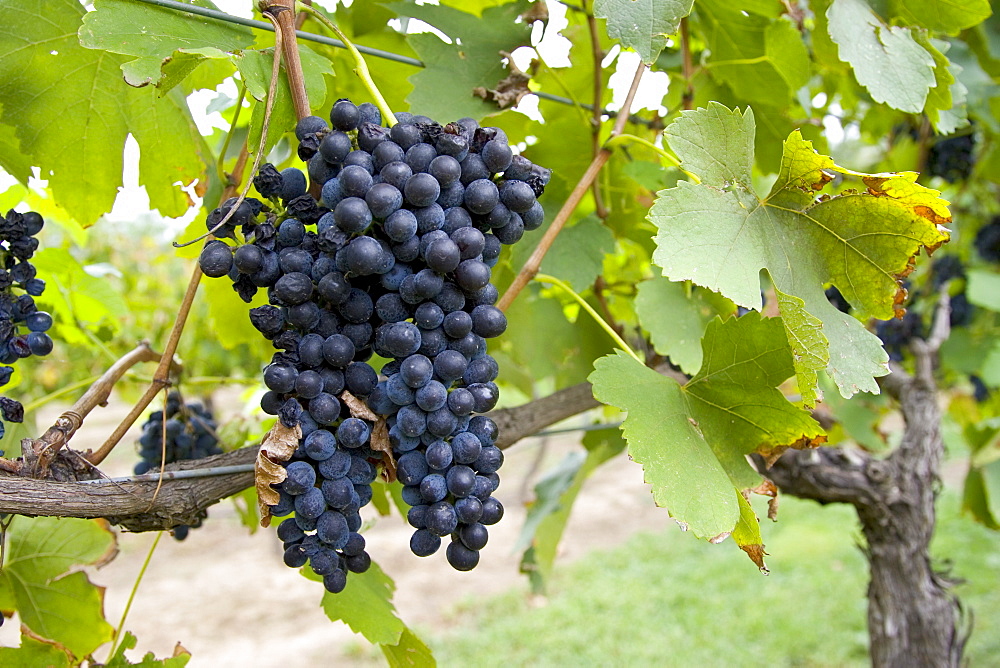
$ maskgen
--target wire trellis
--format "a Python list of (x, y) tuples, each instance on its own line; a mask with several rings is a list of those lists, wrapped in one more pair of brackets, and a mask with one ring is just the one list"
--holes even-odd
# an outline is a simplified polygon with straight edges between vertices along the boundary
[[(267, 31), (274, 32), (274, 27), (268, 23), (236, 16), (217, 10), (170, 0), (136, 0), (139, 2), (212, 19)], [(355, 44), (358, 51), (366, 55), (422, 68), (427, 66), (418, 59), (371, 47)], [(297, 30), (296, 35), (300, 39), (343, 49), (349, 48), (341, 40), (308, 32)], [(540, 91), (531, 91), (539, 98), (570, 106), (576, 106), (593, 111), (594, 105), (574, 101), (569, 98)], [(650, 126), (653, 121), (631, 114), (629, 119), (632, 123)], [(610, 118), (616, 117), (619, 112), (605, 108), (600, 112)]]

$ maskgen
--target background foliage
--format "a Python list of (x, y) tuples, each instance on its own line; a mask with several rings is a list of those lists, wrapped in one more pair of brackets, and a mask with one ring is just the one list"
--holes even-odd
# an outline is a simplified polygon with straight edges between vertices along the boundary
[[(926, 326), (940, 286), (926, 254), (951, 239), (934, 257), (955, 256), (968, 268), (945, 288), (968, 307), (943, 351), (940, 378), (950, 408), (945, 429), (952, 452), (970, 457), (964, 508), (988, 527), (1000, 527), (1000, 353), (997, 261), (972, 243), (1000, 212), (996, 181), (1000, 178), (1000, 29), (987, 0), (963, 2), (597, 0), (580, 4), (443, 0), (439, 5), (402, 1), (336, 5), (332, 17), (353, 41), (402, 56), (407, 62), (368, 57), (373, 78), (394, 109), (418, 112), (446, 122), (466, 115), (502, 128), (528, 159), (554, 170), (544, 201), (551, 220), (610, 133), (611, 119), (583, 106), (615, 103), (611, 73), (630, 76), (638, 57), (669, 82), (613, 143), (614, 152), (541, 266), (588, 301), (648, 364), (669, 360), (692, 379), (684, 385), (655, 373), (621, 351), (568, 294), (546, 283), (532, 283), (509, 309), (510, 330), (495, 344), (508, 404), (591, 379), (598, 399), (629, 414), (623, 430), (630, 456), (643, 465), (658, 503), (701, 538), (732, 538), (749, 553), (769, 541), (741, 492), (761, 481), (743, 455), (826, 443), (885, 450), (891, 404), (873, 394), (889, 356), (880, 346), (892, 333), (875, 325), (906, 308)], [(85, 9), (77, 0), (0, 0), (0, 165), (11, 177), (0, 206), (39, 210), (48, 221), (37, 266), (50, 287), (38, 302), (55, 315), (60, 348), (51, 359), (17, 370), (10, 390), (34, 409), (67, 388), (81, 387), (141, 338), (163, 343), (198, 246), (165, 250), (165, 241), (198, 237), (245, 139), (253, 152), (261, 135), (274, 38), (270, 32), (130, 0), (97, 0)], [(9, 579), (20, 571), (99, 601), (99, 592), (68, 565), (93, 563), (104, 529), (91, 522), (16, 518), (9, 533), (0, 604), (26, 624), (21, 651), (49, 655), (54, 645), (78, 663), (111, 636), (103, 617), (59, 629)], [(252, 382), (268, 355), (238, 298), (224, 285), (205, 282), (178, 353), (185, 361), (181, 387), (204, 393), (225, 382)], [(541, 482), (518, 548), (536, 591), (545, 587), (572, 502), (589, 474), (626, 446), (616, 432), (605, 432)], [(339, 597), (324, 597), (324, 610), (383, 648), (391, 665), (428, 661), (429, 650), (392, 610), (390, 578), (375, 568)], [(304, 40), (300, 45), (311, 107), (320, 116), (340, 97), (368, 100), (346, 51)], [(123, 148), (130, 135), (139, 146), (138, 178), (158, 215), (114, 225), (107, 217), (123, 179)], [(495, 88), (507, 74), (513, 52), (539, 97), (533, 118), (472, 95), (474, 87)], [(92, 547), (66, 554), (63, 566), (13, 562), (50, 521), (78, 541), (93, 533)], [(282, 80), (264, 150), (279, 168), (295, 164), (292, 101)], [(493, 275), (502, 293), (542, 235), (538, 233), (506, 251)], [(220, 129), (198, 130), (191, 93), (214, 90), (206, 110), (234, 127), (229, 143)], [(0, 446), (12, 455), (25, 431), (11, 429)], [(814, 404), (834, 418), (826, 431), (807, 412)], [(850, 306), (844, 313), (826, 299), (836, 286)], [(307, 18), (303, 30), (321, 34), (322, 26)], [(142, 386), (125, 382), (126, 398)], [(164, 221), (188, 213), (188, 224)], [(914, 254), (916, 270), (902, 282)]]

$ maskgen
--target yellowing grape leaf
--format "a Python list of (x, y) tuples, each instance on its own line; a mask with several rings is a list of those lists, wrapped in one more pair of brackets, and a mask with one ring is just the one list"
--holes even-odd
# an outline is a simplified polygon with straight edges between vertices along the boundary
[(789, 447), (811, 447), (825, 441), (824, 431), (805, 410), (792, 404), (775, 388), (794, 373), (791, 351), (780, 318), (764, 319), (753, 311), (740, 318), (715, 319), (708, 325), (703, 341), (703, 366), (685, 386), (648, 368), (621, 351), (598, 360), (590, 377), (597, 400), (629, 412), (623, 426), (630, 457), (642, 465), (646, 481), (651, 484), (655, 502), (667, 508), (673, 517), (701, 538), (720, 539), (734, 532), (742, 515), (737, 490), (758, 486), (760, 479), (744, 457), (755, 450), (770, 453)]
[[(946, 201), (935, 191), (916, 184), (916, 173), (863, 174), (837, 166), (831, 158), (818, 154), (797, 130), (785, 140), (780, 174), (765, 198), (755, 192), (749, 175), (753, 161), (754, 116), (749, 108), (744, 113), (713, 102), (708, 108), (685, 112), (665, 132), (684, 169), (701, 178), (701, 183), (681, 182), (677, 187), (660, 192), (648, 218), (659, 228), (653, 260), (672, 281), (689, 280), (718, 292), (745, 308), (762, 308), (759, 273), (765, 269), (779, 294), (778, 305), (795, 359), (797, 380), (806, 405), (812, 404), (818, 392), (815, 371), (824, 365), (846, 398), (859, 391), (879, 392), (874, 377), (888, 373), (882, 343), (854, 317), (839, 312), (825, 297), (824, 284), (833, 283), (853, 306), (858, 317), (887, 319), (900, 314), (904, 293), (898, 281), (912, 270), (915, 256), (921, 249), (931, 252), (950, 238), (943, 224), (951, 220)], [(859, 178), (865, 190), (846, 190), (834, 196), (818, 194), (838, 173)]]

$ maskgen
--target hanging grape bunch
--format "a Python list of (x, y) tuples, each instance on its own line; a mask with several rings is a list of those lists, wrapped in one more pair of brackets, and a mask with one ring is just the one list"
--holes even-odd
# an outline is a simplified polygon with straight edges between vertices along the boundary
[[(19, 213), (11, 209), (5, 216), (0, 215), (0, 308), (0, 365), (0, 388), (9, 382), (13, 372), (11, 364), (24, 357), (49, 355), (53, 348), (53, 341), (47, 332), (53, 324), (51, 314), (37, 309), (33, 298), (42, 295), (46, 282), (36, 277), (36, 269), (29, 261), (38, 246), (37, 236), (44, 224), (42, 216), (35, 212)], [(21, 403), (7, 397), (0, 397), (0, 413), (3, 419), (0, 423), (0, 438), (5, 433), (4, 421), (21, 423), (24, 412)]]
[[(210, 411), (200, 403), (194, 402), (184, 405), (179, 392), (173, 391), (168, 394), (165, 410), (152, 411), (142, 428), (142, 433), (138, 440), (140, 460), (134, 467), (134, 474), (139, 475), (158, 471), (162, 465), (182, 460), (198, 459), (222, 453), (215, 430), (217, 425)], [(196, 524), (176, 526), (173, 530), (173, 537), (178, 540), (184, 540), (191, 528), (199, 528), (207, 515), (207, 511), (201, 511)]]
[[(401, 112), (392, 128), (384, 128), (376, 106), (339, 100), (330, 112), (330, 124), (320, 117), (304, 117), (296, 127), (299, 149), (320, 200), (307, 193), (307, 177), (298, 169), (261, 168), (253, 184), (273, 206), (247, 199), (230, 215), (235, 199), (209, 214), (208, 224), (218, 237), (233, 238), (239, 226), (246, 243), (234, 247), (218, 238), (205, 244), (199, 264), (209, 277), (229, 276), (242, 299), (250, 301), (258, 288), (267, 288), (270, 304), (250, 310), (251, 323), (278, 349), (264, 373), (263, 409), (289, 426), (300, 425), (304, 439), (289, 462), (274, 516), (296, 513), (278, 526), (288, 566), (299, 567), (308, 561), (332, 593), (344, 589), (347, 571), (362, 572), (368, 568), (359, 510), (368, 503), (381, 454), (371, 441), (374, 423), (351, 414), (344, 393), (365, 399), (369, 410), (384, 419), (413, 534), (409, 545), (417, 556), (430, 556), (450, 537), (445, 557), (458, 571), (475, 568), (488, 537), (487, 527), (501, 519), (504, 508), (492, 495), (500, 483), (497, 472), (503, 460), (494, 422), (482, 414), (496, 406), (498, 365), (486, 351), (486, 339), (501, 335), (507, 326), (490, 274), (504, 244), (513, 244), (544, 221), (538, 200), (551, 173), (512, 152), (504, 133), (466, 118), (443, 127), (426, 117)], [(374, 353), (387, 361), (378, 372), (368, 363)]]

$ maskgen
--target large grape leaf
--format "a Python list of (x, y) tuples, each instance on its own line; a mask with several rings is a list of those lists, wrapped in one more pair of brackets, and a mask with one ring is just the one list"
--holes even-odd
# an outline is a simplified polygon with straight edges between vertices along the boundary
[(924, 110), (938, 134), (952, 134), (956, 129), (969, 125), (965, 106), (967, 89), (957, 78), (956, 74), (961, 73), (962, 67), (951, 63), (944, 53), (951, 47), (948, 42), (930, 39), (926, 32), (915, 33), (915, 40), (933, 56), (935, 64), (935, 86), (929, 91)]
[(987, 0), (893, 0), (890, 4), (895, 14), (908, 24), (921, 26), (931, 30), (954, 34), (982, 22), (992, 14), (991, 3)]
[(701, 289), (688, 290), (683, 283), (672, 282), (662, 277), (656, 277), (639, 284), (635, 302), (635, 309), (641, 325), (650, 335), (656, 352), (668, 357), (686, 373), (695, 374), (702, 364), (701, 338), (709, 322), (716, 316), (732, 314), (736, 306), (716, 293)]
[[(155, 5), (124, 0), (95, 0), (94, 11), (87, 13), (79, 30), (80, 43), (85, 47), (135, 57), (121, 65), (126, 80), (131, 86), (160, 85), (165, 81), (175, 86), (181, 80), (176, 76), (167, 77), (167, 68), (181, 60), (181, 67), (190, 73), (205, 56), (191, 51), (208, 47), (218, 51), (239, 51), (253, 44), (254, 36), (248, 27), (214, 20)], [(216, 9), (215, 5), (208, 0), (189, 0), (190, 4)]]
[(707, 63), (711, 73), (729, 85), (741, 99), (773, 105), (792, 96), (796, 91), (808, 82), (810, 75), (810, 59), (800, 33), (792, 22), (784, 17), (772, 18), (743, 12), (741, 8), (723, 0), (701, 0), (698, 4), (697, 14), (701, 22), (710, 53)]
[(419, 19), (432, 25), (453, 40), (447, 43), (431, 33), (410, 34), (406, 39), (426, 66), (408, 78), (415, 88), (407, 97), (411, 110), (445, 122), (466, 116), (479, 119), (498, 111), (497, 106), (474, 95), (473, 90), (478, 87), (493, 88), (508, 75), (500, 52), (512, 53), (517, 47), (529, 45), (531, 24), (517, 21), (519, 15), (527, 9), (527, 2), (514, 2), (485, 9), (480, 17), (448, 6), (397, 2), (386, 6), (401, 15)]
[[(859, 391), (879, 392), (873, 377), (887, 374), (887, 358), (878, 339), (855, 318), (840, 312), (825, 299), (824, 284), (834, 283), (862, 318), (890, 318), (902, 311), (900, 304), (905, 294), (897, 281), (912, 270), (914, 256), (922, 249), (932, 251), (950, 238), (942, 224), (951, 221), (947, 205), (938, 192), (916, 184), (916, 173), (862, 174), (836, 165), (831, 158), (818, 154), (796, 130), (785, 140), (781, 171), (769, 194), (762, 198), (754, 191), (750, 175), (753, 158), (754, 117), (749, 107), (743, 114), (713, 102), (708, 108), (686, 112), (666, 129), (667, 138), (687, 171), (701, 177), (701, 183), (680, 182), (677, 187), (660, 192), (648, 218), (659, 227), (653, 260), (671, 280), (689, 280), (721, 293), (739, 305), (759, 310), (762, 305), (759, 272), (766, 269), (781, 297), (778, 304), (798, 363), (798, 381), (805, 400), (815, 396), (815, 374), (808, 371), (823, 360), (844, 397)], [(867, 190), (816, 197), (836, 172), (860, 178)]]
[[(347, 585), (342, 592), (335, 594), (324, 592), (322, 603), (323, 610), (331, 620), (345, 622), (354, 632), (363, 635), (369, 642), (386, 645), (397, 645), (407, 627), (397, 615), (392, 600), (395, 584), (381, 569), (377, 564), (373, 563), (365, 573), (350, 575), (347, 579)], [(301, 572), (309, 579), (322, 580), (306, 566)]]
[(666, 44), (667, 36), (677, 32), (681, 20), (691, 12), (694, 0), (595, 0), (593, 11), (596, 18), (607, 19), (607, 33), (611, 38), (620, 40), (622, 46), (635, 50), (646, 64), (654, 63)]
[(834, 0), (827, 13), (829, 35), (838, 46), (839, 59), (851, 64), (858, 82), (867, 90), (874, 100), (905, 112), (918, 113), (923, 110), (930, 88), (935, 85), (934, 57), (915, 40), (911, 29), (885, 25), (862, 0)]
[[(86, 9), (76, 0), (23, 0), (4, 6), (4, 20), (0, 25), (0, 98), (3, 102), (0, 121), (15, 128), (21, 152), (37, 165), (59, 203), (82, 225), (90, 225), (102, 214), (110, 210), (122, 180), (122, 148), (131, 127), (139, 121), (137, 115), (155, 109), (155, 120), (142, 120), (148, 132), (175, 132), (178, 125), (194, 125), (186, 109), (167, 99), (158, 99), (152, 90), (134, 90), (123, 83), (120, 65), (126, 60), (117, 54), (81, 48), (77, 32)], [(183, 134), (172, 137), (170, 184), (179, 181), (186, 184), (204, 176), (203, 144)], [(163, 198), (163, 188), (150, 188), (151, 206), (167, 216), (180, 216), (186, 209), (184, 200), (173, 195)], [(147, 168), (140, 169), (140, 184), (153, 184), (163, 177)]]
[(56, 642), (78, 657), (84, 657), (112, 637), (112, 628), (103, 617), (103, 589), (91, 584), (84, 572), (73, 572), (87, 565), (103, 564), (115, 555), (116, 547), (114, 535), (104, 521), (58, 518), (37, 518), (17, 517), (7, 532), (8, 547), (0, 577), (0, 607), (17, 609), (23, 623), (40, 637)]
[(805, 410), (790, 403), (776, 387), (794, 373), (791, 351), (780, 319), (765, 319), (753, 311), (740, 318), (716, 319), (709, 324), (703, 339), (703, 364), (697, 375), (683, 386), (647, 367), (621, 351), (598, 360), (590, 377), (596, 399), (628, 412), (623, 428), (630, 456), (642, 465), (656, 503), (667, 508), (672, 516), (702, 538), (717, 538), (733, 531), (742, 513), (735, 489), (747, 489), (759, 484), (759, 477), (744, 457), (754, 451), (770, 455), (788, 447), (809, 447), (824, 441), (824, 431)]

